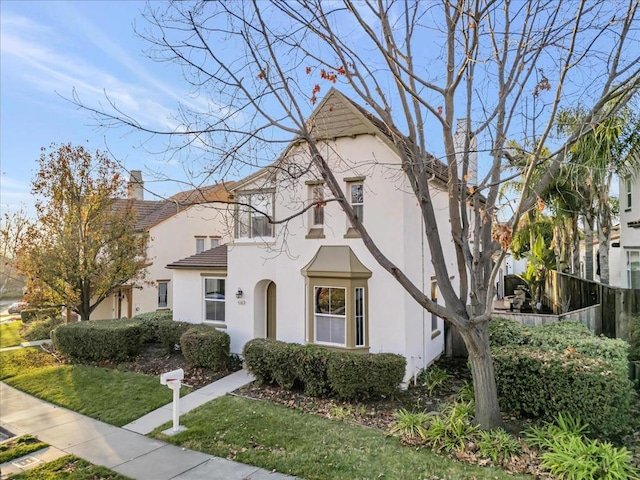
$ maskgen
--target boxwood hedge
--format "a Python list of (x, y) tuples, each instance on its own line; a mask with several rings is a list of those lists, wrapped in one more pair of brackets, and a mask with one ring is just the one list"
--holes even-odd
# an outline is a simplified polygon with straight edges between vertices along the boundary
[(192, 365), (210, 368), (214, 370), (222, 370), (226, 368), (228, 364), (230, 356), (230, 339), (228, 334), (208, 325), (195, 325), (188, 329), (180, 338), (180, 342), (182, 353), (187, 361)]

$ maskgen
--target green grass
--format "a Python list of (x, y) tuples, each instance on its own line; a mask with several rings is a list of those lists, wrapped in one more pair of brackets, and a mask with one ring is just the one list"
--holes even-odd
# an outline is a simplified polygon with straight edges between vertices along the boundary
[(160, 433), (168, 424), (155, 430), (151, 436), (191, 449), (284, 473), (299, 476), (308, 480), (357, 479), (437, 479), (443, 480), (476, 479), (522, 479), (531, 477), (510, 475), (501, 470), (464, 464), (435, 454), (425, 448), (418, 449), (401, 445), (399, 440), (374, 429), (349, 425), (263, 402), (225, 395), (181, 417), (181, 424), (188, 427), (188, 431), (169, 437)]
[(17, 474), (11, 475), (8, 479), (15, 480), (58, 480), (62, 479), (67, 480), (132, 480), (127, 477), (101, 466), (93, 465), (86, 461), (72, 455), (68, 455), (30, 470)]
[(22, 321), (14, 321), (8, 323), (0, 324), (0, 348), (10, 347), (13, 346), (20, 345), (23, 340), (20, 335), (19, 332), (22, 325)]
[(56, 359), (51, 355), (43, 351), (38, 347), (31, 347), (2, 352), (0, 352), (0, 380), (5, 380), (12, 377), (39, 371), (48, 368), (55, 367), (57, 364)]
[[(160, 385), (158, 377), (110, 369), (77, 365), (64, 365), (54, 368), (46, 368), (8, 378), (5, 382), (18, 389), (42, 399), (116, 426), (122, 426), (172, 401), (172, 391), (165, 386)], [(183, 388), (182, 393), (188, 393), (191, 389)]]
[(48, 444), (40, 441), (38, 438), (32, 435), (25, 435), (11, 439), (1, 444), (0, 445), (0, 463), (4, 463), (42, 449), (48, 446)]
[[(172, 391), (165, 386), (160, 385), (159, 377), (110, 369), (78, 365), (58, 365), (54, 357), (37, 348), (24, 348), (0, 353), (0, 380), (18, 389), (47, 401), (114, 425), (122, 426), (172, 401)], [(185, 387), (180, 390), (183, 395), (192, 390)]]

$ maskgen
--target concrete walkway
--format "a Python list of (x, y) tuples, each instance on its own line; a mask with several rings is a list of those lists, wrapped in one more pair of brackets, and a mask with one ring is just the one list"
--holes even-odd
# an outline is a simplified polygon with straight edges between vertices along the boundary
[[(181, 415), (216, 398), (223, 396), (255, 380), (245, 369), (236, 372), (191, 393), (181, 398), (179, 403)], [(162, 424), (172, 421), (172, 416), (173, 408), (171, 403), (170, 403), (124, 426), (122, 428), (138, 433), (146, 435)]]
[[(35, 463), (52, 460), (66, 454), (74, 454), (94, 464), (105, 466), (117, 472), (137, 480), (282, 480), (295, 478), (179, 447), (146, 437), (136, 431), (149, 431), (171, 419), (171, 405), (161, 408), (122, 428), (115, 427), (43, 401), (0, 382), (0, 427), (14, 435), (32, 434), (51, 445), (47, 450), (0, 465), (2, 477), (33, 467)], [(182, 398), (182, 411), (187, 411), (250, 382), (252, 378), (242, 370)]]
[(45, 344), (51, 344), (51, 340), (49, 339), (43, 339), (45, 340), (41, 340), (33, 341), (23, 342), (19, 345), (8, 347), (0, 348), (0, 352), (9, 351), (23, 348), (35, 346), (39, 346)]

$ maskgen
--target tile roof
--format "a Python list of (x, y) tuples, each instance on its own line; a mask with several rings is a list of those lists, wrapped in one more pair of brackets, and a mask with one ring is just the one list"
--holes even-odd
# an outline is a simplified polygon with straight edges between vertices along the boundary
[(135, 228), (138, 230), (147, 230), (176, 214), (195, 204), (218, 201), (223, 202), (229, 200), (228, 188), (234, 182), (229, 182), (200, 188), (178, 193), (166, 200), (154, 200), (116, 199), (113, 206), (117, 209), (126, 209), (130, 204), (136, 214), (136, 219)]
[(174, 262), (167, 265), (166, 268), (173, 269), (227, 269), (227, 245), (225, 244), (202, 252)]

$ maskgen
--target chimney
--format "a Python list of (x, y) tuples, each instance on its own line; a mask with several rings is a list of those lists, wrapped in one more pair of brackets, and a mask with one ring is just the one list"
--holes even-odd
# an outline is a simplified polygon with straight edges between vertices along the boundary
[[(466, 117), (461, 119), (457, 119), (456, 130), (454, 137), (454, 145), (456, 153), (456, 158), (458, 165), (458, 175), (461, 180), (462, 178), (462, 166), (464, 158), (466, 140), (468, 135), (466, 125), (467, 127), (467, 121)], [(477, 185), (478, 171), (478, 162), (477, 141), (474, 135), (469, 139), (468, 154), (468, 165), (467, 184), (470, 186)]]
[(127, 190), (129, 199), (144, 200), (144, 182), (142, 179), (142, 172), (139, 170), (131, 170)]

